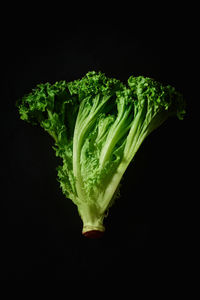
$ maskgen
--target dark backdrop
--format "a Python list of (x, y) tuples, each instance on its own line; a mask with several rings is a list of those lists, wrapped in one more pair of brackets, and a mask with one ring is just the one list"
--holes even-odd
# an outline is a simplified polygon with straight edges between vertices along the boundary
[[(1, 170), (2, 194), (1, 200), (2, 210), (2, 262), (1, 275), (3, 279), (14, 280), (34, 279), (78, 280), (119, 279), (123, 278), (131, 270), (133, 275), (152, 273), (151, 270), (170, 268), (171, 262), (175, 260), (179, 266), (180, 257), (176, 248), (182, 241), (182, 235), (184, 230), (183, 213), (186, 209), (182, 199), (187, 193), (187, 161), (188, 145), (185, 137), (190, 119), (191, 103), (190, 95), (191, 90), (188, 84), (188, 73), (191, 66), (195, 48), (189, 29), (182, 18), (174, 16), (173, 25), (168, 17), (153, 23), (143, 20), (138, 23), (129, 16), (123, 19), (101, 15), (97, 20), (92, 13), (86, 18), (70, 17), (69, 11), (67, 18), (53, 16), (31, 15), (31, 8), (29, 14), (22, 15), (12, 23), (11, 27), (7, 26), (2, 38), (3, 42), (1, 61), (3, 78), (3, 86), (1, 90), (2, 142), (2, 166)], [(188, 102), (188, 114), (183, 122), (172, 118), (148, 137), (139, 150), (133, 163), (129, 166), (122, 182), (121, 197), (110, 210), (109, 217), (105, 220), (106, 228), (105, 236), (100, 240), (88, 240), (81, 235), (82, 224), (75, 207), (72, 202), (64, 197), (56, 180), (56, 168), (59, 162), (52, 148), (52, 140), (41, 128), (32, 126), (20, 120), (15, 105), (16, 100), (35, 87), (38, 82), (53, 82), (64, 79), (70, 81), (81, 77), (90, 70), (101, 71), (125, 82), (130, 75), (144, 75), (174, 86), (182, 93)]]

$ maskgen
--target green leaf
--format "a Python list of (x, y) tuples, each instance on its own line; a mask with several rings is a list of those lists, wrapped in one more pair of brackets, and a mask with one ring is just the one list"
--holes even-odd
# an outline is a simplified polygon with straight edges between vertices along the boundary
[(19, 110), (20, 118), (34, 125), (38, 124), (53, 137), (55, 154), (60, 160), (60, 165), (57, 169), (58, 173), (58, 180), (65, 196), (73, 201), (77, 206), (85, 228), (93, 228), (103, 230), (103, 219), (107, 210), (113, 203), (119, 192), (120, 182), (128, 166), (135, 156), (145, 138), (171, 116), (176, 116), (182, 120), (185, 113), (185, 102), (182, 95), (169, 85), (164, 85), (150, 78), (141, 76), (136, 77), (132, 76), (128, 79), (128, 84), (126, 85), (116, 79), (106, 77), (104, 73), (91, 71), (82, 78), (71, 82), (61, 81), (60, 82), (39, 84), (28, 94), (16, 102)]

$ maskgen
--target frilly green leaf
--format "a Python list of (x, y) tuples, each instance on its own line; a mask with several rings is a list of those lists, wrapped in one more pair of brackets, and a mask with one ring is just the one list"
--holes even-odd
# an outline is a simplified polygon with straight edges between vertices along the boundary
[(108, 208), (113, 204), (114, 200), (119, 193), (120, 182), (126, 169), (138, 150), (145, 138), (171, 116), (176, 116), (182, 120), (186, 110), (186, 104), (180, 92), (170, 85), (164, 85), (150, 78), (142, 76), (130, 76), (126, 85), (116, 79), (107, 77), (104, 73), (91, 71), (80, 79), (69, 82), (60, 81), (53, 84), (47, 83), (39, 84), (28, 94), (17, 101), (20, 118), (34, 125), (38, 124), (53, 137), (55, 145), (53, 147), (62, 164), (58, 167), (58, 180), (65, 196), (70, 199), (78, 206), (79, 212), (84, 222), (88, 223), (93, 222), (102, 228), (101, 223)]

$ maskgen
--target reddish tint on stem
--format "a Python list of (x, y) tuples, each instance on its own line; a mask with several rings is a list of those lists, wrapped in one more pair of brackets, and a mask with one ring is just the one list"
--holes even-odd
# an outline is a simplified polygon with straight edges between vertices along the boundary
[(87, 231), (83, 233), (84, 236), (88, 238), (97, 239), (102, 237), (104, 233), (104, 232), (97, 230), (90, 230), (92, 231)]

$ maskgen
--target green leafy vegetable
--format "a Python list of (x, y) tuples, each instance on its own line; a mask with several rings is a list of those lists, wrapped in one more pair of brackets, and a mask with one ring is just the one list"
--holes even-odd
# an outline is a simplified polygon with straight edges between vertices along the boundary
[(67, 198), (71, 199), (77, 207), (83, 222), (83, 234), (91, 236), (95, 233), (104, 232), (103, 220), (108, 209), (113, 203), (118, 191), (120, 181), (125, 171), (135, 155), (144, 139), (170, 116), (176, 116), (182, 120), (185, 113), (185, 103), (181, 94), (170, 86), (164, 86), (152, 79), (141, 76), (129, 78), (127, 86), (114, 78), (108, 78), (102, 73), (93, 71), (86, 74), (82, 79), (71, 82), (61, 81), (54, 84), (46, 83), (37, 85), (35, 89), (18, 101), (17, 105), (21, 119), (34, 124), (38, 124), (53, 137), (55, 144), (54, 148), (56, 155), (62, 159), (62, 163), (58, 168), (58, 179), (63, 192)]

